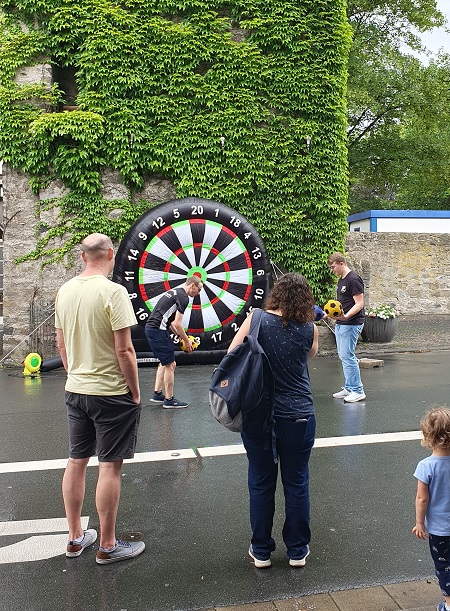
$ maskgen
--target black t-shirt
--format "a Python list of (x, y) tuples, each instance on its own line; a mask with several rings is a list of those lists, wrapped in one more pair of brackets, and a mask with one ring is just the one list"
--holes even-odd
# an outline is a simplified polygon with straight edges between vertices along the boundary
[[(347, 313), (355, 303), (353, 296), (364, 293), (364, 284), (360, 276), (355, 271), (350, 271), (345, 277), (338, 280), (337, 291), (337, 298), (340, 302), (344, 313)], [(336, 321), (336, 324), (349, 325), (356, 325), (363, 324), (365, 319), (364, 308), (362, 308), (356, 315), (347, 320), (340, 320)]]
[(168, 291), (159, 299), (151, 313), (146, 323), (146, 326), (153, 329), (168, 330), (170, 324), (174, 321), (177, 311), (184, 313), (189, 302), (189, 298), (186, 292), (183, 288), (179, 287)]

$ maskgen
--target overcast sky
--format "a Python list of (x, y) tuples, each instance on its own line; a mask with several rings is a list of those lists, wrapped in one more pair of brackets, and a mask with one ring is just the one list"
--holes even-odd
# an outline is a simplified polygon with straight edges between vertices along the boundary
[[(434, 53), (438, 52), (442, 48), (446, 53), (450, 53), (450, 34), (445, 32), (444, 28), (437, 28), (421, 35), (423, 42), (428, 49)], [(450, 29), (450, 0), (437, 0), (437, 6), (447, 19), (448, 22), (446, 27)]]

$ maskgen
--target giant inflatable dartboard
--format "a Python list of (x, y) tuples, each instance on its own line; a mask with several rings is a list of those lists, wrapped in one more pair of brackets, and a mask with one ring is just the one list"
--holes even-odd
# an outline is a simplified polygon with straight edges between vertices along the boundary
[(232, 339), (245, 318), (254, 307), (261, 307), (266, 296), (270, 281), (270, 263), (266, 255), (263, 244), (254, 227), (238, 212), (214, 201), (195, 198), (185, 198), (164, 203), (150, 210), (138, 219), (123, 238), (117, 253), (113, 279), (127, 288), (139, 324), (144, 325), (156, 303), (164, 292), (183, 284), (189, 275), (196, 274), (203, 280), (204, 289), (189, 305), (184, 315), (183, 326), (200, 341), (200, 350), (212, 350)]

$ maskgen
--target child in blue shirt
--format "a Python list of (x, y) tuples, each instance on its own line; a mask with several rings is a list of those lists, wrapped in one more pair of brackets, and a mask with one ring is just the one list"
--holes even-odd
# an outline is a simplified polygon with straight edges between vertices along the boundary
[(416, 512), (416, 523), (412, 531), (418, 538), (424, 540), (428, 537), (431, 555), (435, 565), (436, 573), (444, 599), (437, 607), (438, 611), (450, 611), (450, 409), (439, 407), (431, 410), (425, 415), (421, 422), (421, 428), (423, 435), (422, 445), (429, 447), (432, 451), (432, 455), (418, 463), (414, 475), (417, 479)]

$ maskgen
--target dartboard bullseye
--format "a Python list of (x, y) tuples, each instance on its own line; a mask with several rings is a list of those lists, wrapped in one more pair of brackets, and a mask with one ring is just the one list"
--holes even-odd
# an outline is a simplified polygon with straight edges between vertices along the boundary
[(189, 305), (184, 315), (183, 324), (189, 334), (194, 335), (200, 343), (199, 350), (209, 350), (220, 346), (232, 339), (245, 318), (254, 307), (261, 307), (266, 296), (270, 281), (270, 265), (261, 240), (253, 226), (235, 210), (213, 201), (195, 198), (187, 198), (164, 203), (150, 210), (137, 220), (122, 240), (116, 258), (113, 279), (127, 288), (137, 318), (140, 324), (144, 325), (150, 313), (163, 293), (184, 283), (187, 276), (194, 274), (202, 278), (204, 289)]

